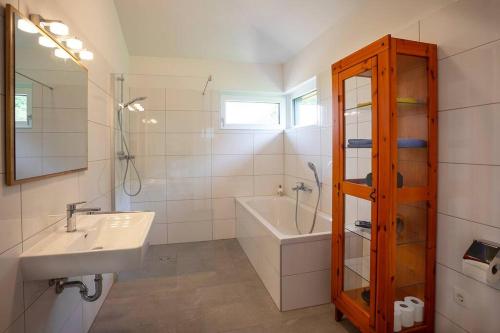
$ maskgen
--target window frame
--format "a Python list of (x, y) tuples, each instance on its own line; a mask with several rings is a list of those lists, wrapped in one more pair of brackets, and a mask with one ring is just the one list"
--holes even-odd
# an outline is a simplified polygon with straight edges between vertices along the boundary
[[(247, 94), (238, 94), (226, 93), (221, 95), (220, 102), (219, 125), (221, 129), (229, 129), (227, 130), (236, 129), (259, 130), (281, 130), (285, 128), (286, 122), (286, 101), (283, 95)], [(271, 124), (267, 125), (263, 124), (229, 124), (225, 123), (226, 113), (226, 102), (262, 103), (277, 104), (279, 105), (279, 109), (278, 124)]]
[[(16, 87), (14, 96), (14, 100), (18, 95), (25, 95), (27, 99), (27, 118), (26, 122), (15, 121), (15, 128), (24, 129), (29, 129), (33, 128), (33, 108), (32, 104), (33, 92), (32, 88), (26, 87)], [(14, 109), (15, 107), (15, 100), (14, 102)], [(15, 108), (14, 110), (14, 115), (15, 113)]]
[[(319, 126), (321, 121), (320, 108), (319, 94), (319, 90), (317, 86), (317, 77), (312, 77), (287, 92), (287, 102), (289, 110), (289, 117), (290, 121), (288, 125), (290, 129), (291, 128), (297, 128), (311, 126)], [(294, 100), (305, 95), (309, 94), (316, 91), (318, 101), (317, 120), (316, 124), (300, 125), (296, 124), (296, 118), (295, 113)]]

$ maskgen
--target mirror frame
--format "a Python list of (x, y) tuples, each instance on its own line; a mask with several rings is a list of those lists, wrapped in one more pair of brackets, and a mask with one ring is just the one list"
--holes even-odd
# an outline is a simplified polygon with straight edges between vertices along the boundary
[[(15, 15), (31, 22), (35, 25), (41, 34), (49, 38), (56, 43), (58, 47), (64, 50), (70, 55), (70, 59), (87, 72), (87, 82), (88, 80), (88, 70), (73, 53), (53, 36), (37, 25), (11, 5), (7, 4), (5, 11), (5, 107), (5, 155), (6, 175), (5, 179), (7, 185), (15, 185), (62, 175), (75, 172), (88, 170), (88, 130), (87, 133), (87, 157), (85, 167), (37, 176), (20, 179), (16, 179), (15, 132), (14, 98), (15, 92)], [(88, 104), (87, 106), (87, 115), (88, 113)]]

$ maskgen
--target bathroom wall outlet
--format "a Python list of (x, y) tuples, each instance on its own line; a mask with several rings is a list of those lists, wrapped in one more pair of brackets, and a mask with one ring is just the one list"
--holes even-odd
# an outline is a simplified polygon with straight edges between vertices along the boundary
[(453, 289), (453, 293), (454, 301), (458, 304), (464, 307), (467, 307), (467, 302), (468, 296), (464, 290), (457, 287), (454, 287)]

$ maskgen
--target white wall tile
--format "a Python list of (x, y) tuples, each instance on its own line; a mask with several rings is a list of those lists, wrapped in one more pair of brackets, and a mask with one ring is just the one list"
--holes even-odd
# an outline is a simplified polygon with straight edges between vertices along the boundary
[(108, 95), (99, 87), (91, 81), (89, 81), (88, 86), (88, 120), (105, 125), (110, 125), (110, 119), (108, 111), (110, 107), (112, 107), (109, 95)]
[(159, 201), (155, 202), (137, 202), (131, 203), (131, 210), (144, 211), (151, 211), (155, 213), (154, 222), (155, 223), (167, 223), (167, 206), (165, 201)]
[(213, 140), (213, 154), (253, 154), (253, 134), (215, 134)]
[(45, 179), (37, 182), (27, 183), (22, 185), (22, 212), (23, 238), (26, 239), (57, 221), (65, 218), (66, 214), (66, 204), (79, 201), (78, 186), (78, 179), (77, 174), (69, 174), (69, 175)]
[(231, 177), (212, 177), (212, 198), (236, 197), (245, 196), (249, 196), (253, 195), (253, 176), (233, 176)]
[(206, 133), (167, 133), (166, 136), (166, 155), (195, 155), (210, 154), (212, 141), (210, 135)]
[(500, 167), (496, 166), (473, 165), (440, 163), (439, 167), (438, 192), (438, 211), (453, 216), (486, 224), (500, 228), (500, 209), (497, 198), (500, 198)]
[(283, 175), (258, 175), (254, 177), (254, 192), (256, 196), (269, 195), (276, 195), (278, 188), (280, 185), (283, 187)]
[(497, 1), (481, 0), (463, 0), (454, 2), (443, 10), (438, 11), (426, 17), (421, 22), (420, 27), (421, 40), (430, 43), (436, 43), (438, 46), (438, 54), (439, 58), (447, 57), (495, 40), (500, 39), (500, 23), (498, 20), (500, 13), (500, 5)]
[(165, 139), (165, 133), (130, 133), (130, 145), (130, 152), (137, 156), (146, 155), (165, 155), (165, 146), (166, 148)]
[(212, 238), (212, 221), (203, 221), (201, 222), (196, 222), (178, 223), (168, 224), (168, 242), (170, 243), (191, 242), (211, 240)]
[(138, 132), (159, 133), (164, 133), (166, 128), (166, 111), (145, 111), (143, 112), (129, 112), (129, 117), (130, 126), (129, 131), (134, 133)]
[[(131, 202), (159, 201), (163, 201), (166, 200), (167, 196), (166, 186), (167, 182), (165, 179), (142, 179), (142, 188), (139, 194), (130, 198)], [(138, 190), (139, 183), (136, 179), (132, 181), (128, 181), (126, 185), (130, 193), (134, 193)]]
[(210, 111), (210, 101), (211, 97), (210, 94), (203, 96), (199, 90), (181, 89), (166, 89), (166, 110), (197, 110), (201, 111), (205, 110)]
[(207, 220), (207, 218), (211, 218), (212, 214), (212, 205), (210, 199), (204, 199), (202, 200), (191, 200), (169, 201), (167, 203), (167, 217), (168, 223), (190, 222)]
[(167, 179), (167, 196), (168, 200), (178, 200), (195, 199), (199, 199), (210, 198), (211, 186), (211, 182), (210, 177), (200, 177), (196, 178), (171, 178)]
[(26, 324), (26, 333), (37, 332), (60, 332), (63, 328), (65, 323), (79, 306), (81, 310), (81, 299), (77, 289), (71, 288), (58, 295), (51, 289), (46, 290), (38, 300), (25, 312)]
[[(110, 132), (108, 127), (89, 121), (88, 124), (88, 157), (89, 161), (108, 159), (110, 155)], [(53, 140), (57, 141), (61, 140), (60, 136), (54, 136)], [(63, 140), (61, 144), (63, 145), (67, 145), (68, 141)], [(58, 155), (68, 156), (72, 156), (72, 154), (63, 154)], [(86, 145), (83, 149), (87, 150)], [(72, 148), (68, 147), (70, 149)]]
[(254, 155), (254, 169), (255, 167), (254, 174), (257, 175), (279, 175), (283, 174), (284, 166), (283, 155)]
[[(150, 156), (137, 156), (135, 159), (135, 165), (137, 168), (140, 176), (143, 178), (166, 179), (167, 175), (167, 171), (166, 160), (165, 156), (161, 155), (152, 155)], [(137, 179), (137, 175), (133, 169), (133, 167), (130, 163), (129, 168), (129, 179)]]
[[(474, 280), (464, 276), (453, 270), (437, 264), (436, 306), (436, 310), (469, 332), (479, 332), (490, 333), (497, 332), (496, 321), (497, 321), (498, 309), (496, 305), (500, 303), (500, 291), (494, 289)], [(465, 295), (467, 306), (461, 306), (454, 301), (454, 288), (459, 288)]]
[(23, 312), (23, 292), (22, 277), (19, 264), (19, 256), (22, 251), (22, 246), (18, 245), (0, 255), (0, 288), (2, 291), (2, 296), (0, 299), (0, 329), (2, 332), (8, 328)]
[(233, 198), (222, 198), (218, 199), (212, 199), (213, 217), (215, 219), (233, 219), (235, 216), (235, 199)]
[(467, 331), (466, 331), (454, 323), (450, 320), (439, 313), (435, 313), (435, 331), (439, 333), (467, 333)]
[(274, 133), (254, 133), (254, 154), (283, 154), (283, 133), (282, 131)]
[(496, 144), (500, 141), (500, 133), (498, 133), (497, 126), (500, 122), (500, 103), (444, 112), (440, 112), (439, 117), (439, 161), (444, 162), (484, 164), (500, 165), (500, 145)]
[(146, 111), (155, 110), (165, 110), (165, 100), (166, 98), (165, 93), (165, 89), (161, 88), (137, 87), (131, 87), (129, 93), (130, 99), (144, 96), (148, 99), (137, 102), (144, 107)]
[(214, 220), (213, 223), (213, 238), (214, 240), (235, 238), (235, 220), (233, 219), (227, 219), (223, 220)]
[(199, 177), (209, 177), (211, 174), (211, 160), (210, 155), (201, 155), (197, 156), (167, 156), (166, 162), (167, 174), (167, 178)]
[(439, 61), (439, 71), (438, 90), (439, 110), (445, 110), (459, 108), (469, 106), (481, 105), (500, 102), (500, 97), (498, 92), (500, 89), (500, 68), (498, 65), (498, 55), (500, 51), (500, 40), (454, 56)]
[(169, 133), (201, 133), (209, 131), (211, 127), (211, 114), (207, 112), (181, 111), (167, 111), (166, 114), (166, 131)]
[(253, 155), (213, 155), (212, 160), (212, 176), (239, 176), (252, 175), (254, 171), (254, 166)]
[(297, 128), (297, 153), (301, 154), (314, 155), (321, 155), (321, 132), (319, 127), (315, 126), (309, 126), (307, 127)]
[(100, 160), (102, 161), (89, 162), (88, 166), (88, 170), (83, 171), (78, 174), (79, 192), (79, 199), (86, 201), (91, 201), (110, 192), (111, 190), (111, 169), (109, 160)]
[(149, 234), (148, 239), (149, 243), (152, 245), (167, 244), (168, 240), (168, 236), (167, 238), (168, 233), (167, 224), (161, 224), (157, 223), (159, 224), (152, 224)]
[(1, 253), (14, 246), (22, 241), (21, 220), (21, 201), (20, 186), (6, 186), (4, 180), (4, 175), (0, 174), (1, 181), (0, 188), (0, 223), (1, 227), (0, 240), (0, 253)]

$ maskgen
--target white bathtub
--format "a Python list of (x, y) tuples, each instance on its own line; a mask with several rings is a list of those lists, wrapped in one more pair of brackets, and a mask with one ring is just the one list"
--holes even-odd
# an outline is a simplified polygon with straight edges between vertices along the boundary
[[(323, 304), (330, 302), (331, 236), (331, 218), (325, 214), (319, 212), (313, 233), (300, 235), (296, 230), (294, 218), (295, 210), (295, 201), (286, 197), (268, 197), (260, 197), (238, 198), (236, 205), (236, 235), (238, 240), (253, 266), (279, 309), (283, 311)], [(302, 232), (308, 232), (312, 222), (314, 211), (306, 206), (299, 206), (299, 227)]]

